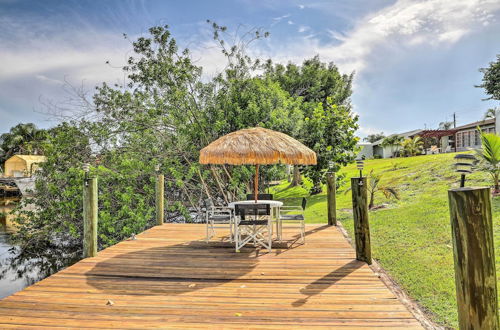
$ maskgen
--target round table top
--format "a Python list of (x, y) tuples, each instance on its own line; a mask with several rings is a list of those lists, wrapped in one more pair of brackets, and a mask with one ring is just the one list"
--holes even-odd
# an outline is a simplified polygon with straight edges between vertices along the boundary
[[(275, 200), (257, 200), (257, 204), (270, 204), (271, 207), (279, 207), (283, 206), (283, 202)], [(242, 201), (238, 201), (229, 203), (228, 206), (230, 208), (234, 208), (235, 206), (235, 204), (254, 204), (255, 202), (255, 200), (244, 200)]]

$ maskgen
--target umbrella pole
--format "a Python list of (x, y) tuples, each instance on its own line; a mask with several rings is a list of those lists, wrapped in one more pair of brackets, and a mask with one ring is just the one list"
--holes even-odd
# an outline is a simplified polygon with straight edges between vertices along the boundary
[(258, 184), (259, 168), (259, 164), (256, 164), (256, 171), (254, 179), (254, 193), (255, 203), (257, 203), (258, 197)]

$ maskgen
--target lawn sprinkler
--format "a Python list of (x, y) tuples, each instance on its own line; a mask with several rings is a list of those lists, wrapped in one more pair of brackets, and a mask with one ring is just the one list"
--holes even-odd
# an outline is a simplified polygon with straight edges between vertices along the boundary
[(460, 188), (461, 187), (462, 189), (465, 185), (465, 178), (466, 174), (470, 174), (472, 173), (472, 169), (475, 163), (476, 163), (476, 159), (473, 155), (469, 154), (457, 154), (454, 158), (456, 162), (455, 164), (456, 170), (456, 172), (461, 174)]

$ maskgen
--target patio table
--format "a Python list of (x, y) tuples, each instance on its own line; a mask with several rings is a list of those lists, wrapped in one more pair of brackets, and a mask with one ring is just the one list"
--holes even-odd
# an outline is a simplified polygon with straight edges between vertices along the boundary
[[(271, 214), (275, 213), (274, 214), (274, 215), (276, 222), (276, 231), (278, 240), (281, 240), (281, 233), (282, 229), (281, 227), (281, 223), (279, 219), (279, 214), (281, 206), (283, 206), (283, 202), (275, 200), (257, 200), (257, 204), (269, 204), (272, 210)], [(234, 209), (236, 204), (256, 204), (255, 200), (243, 200), (241, 201), (237, 201), (229, 203), (228, 206), (229, 208)], [(269, 221), (272, 221), (272, 216), (271, 216)]]

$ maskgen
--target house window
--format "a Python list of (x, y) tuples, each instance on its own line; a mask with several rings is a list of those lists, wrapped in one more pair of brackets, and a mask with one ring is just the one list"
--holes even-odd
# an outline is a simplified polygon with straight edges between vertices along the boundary
[(460, 132), (456, 134), (456, 147), (460, 148), (461, 146), (462, 148), (462, 133)]
[(476, 130), (475, 133), (475, 146), (480, 146), (481, 144), (480, 134), (478, 130)]
[(462, 143), (463, 147), (468, 147), (470, 146), (469, 137), (469, 132), (463, 132), (463, 141)]

